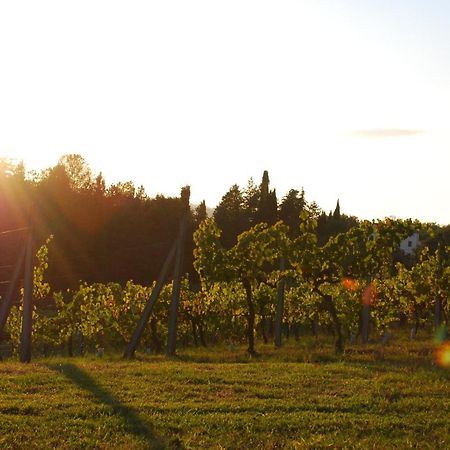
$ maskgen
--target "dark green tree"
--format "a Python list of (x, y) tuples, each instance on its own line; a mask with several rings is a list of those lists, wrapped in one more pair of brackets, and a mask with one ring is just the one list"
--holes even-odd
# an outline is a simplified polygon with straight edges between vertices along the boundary
[(269, 177), (267, 169), (263, 174), (262, 181), (260, 185), (260, 192), (258, 206), (256, 212), (256, 223), (266, 223), (269, 225), (273, 225), (277, 221), (278, 217), (278, 210), (277, 199), (275, 190), (270, 190), (269, 187), (270, 182)]
[(207, 211), (205, 200), (203, 200), (196, 208), (195, 210), (194, 217), (196, 228), (205, 220), (206, 220), (208, 216)]
[(300, 220), (299, 218), (300, 214), (304, 209), (306, 205), (304, 193), (304, 189), (300, 192), (292, 188), (283, 198), (280, 205), (279, 212), (279, 216), (282, 221), (289, 227), (289, 233), (291, 237), (297, 236), (299, 232)]
[(222, 230), (221, 239), (222, 244), (227, 248), (231, 248), (237, 241), (237, 236), (248, 228), (248, 222), (246, 212), (244, 196), (237, 184), (234, 184), (222, 198), (215, 210), (213, 216), (215, 221), (220, 229)]
[(333, 219), (338, 220), (341, 218), (340, 207), (339, 200), (338, 198), (337, 202), (333, 215)]

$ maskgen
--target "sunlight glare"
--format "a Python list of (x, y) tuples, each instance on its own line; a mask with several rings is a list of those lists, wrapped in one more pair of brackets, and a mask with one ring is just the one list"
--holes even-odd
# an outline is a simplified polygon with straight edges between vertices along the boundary
[(376, 289), (372, 282), (370, 283), (365, 290), (363, 294), (362, 300), (364, 305), (369, 305), (373, 304), (376, 299), (377, 295)]
[(450, 367), (450, 342), (444, 342), (442, 345), (437, 348), (436, 353), (436, 360), (437, 364), (441, 367)]
[(351, 291), (355, 291), (359, 288), (359, 284), (358, 281), (351, 278), (345, 278), (342, 280), (342, 284), (345, 289)]

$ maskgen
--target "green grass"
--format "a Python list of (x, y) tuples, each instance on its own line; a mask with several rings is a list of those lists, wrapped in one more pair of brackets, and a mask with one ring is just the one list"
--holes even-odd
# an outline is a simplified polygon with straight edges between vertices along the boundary
[(331, 343), (306, 339), (299, 342), (290, 342), (278, 352), (269, 345), (259, 345), (260, 357), (249, 360), (242, 346), (232, 353), (226, 348), (182, 350), (178, 358), (140, 355), (134, 361), (122, 361), (119, 356), (38, 359), (26, 366), (11, 360), (0, 363), (0, 448), (110, 449), (179, 448), (293, 448), (450, 448), (450, 370), (437, 367), (433, 361), (434, 344), (429, 340), (410, 342), (405, 340), (383, 347), (376, 345), (350, 347), (342, 357), (333, 356)]

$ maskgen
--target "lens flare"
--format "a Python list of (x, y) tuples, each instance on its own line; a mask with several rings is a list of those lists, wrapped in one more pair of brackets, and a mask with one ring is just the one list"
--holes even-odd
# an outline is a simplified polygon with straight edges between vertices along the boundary
[(444, 367), (450, 367), (450, 342), (444, 342), (437, 348), (436, 353), (436, 362), (439, 366)]
[(356, 291), (358, 288), (358, 283), (356, 280), (349, 278), (345, 278), (342, 280), (342, 284), (344, 288), (350, 291)]
[(443, 343), (447, 338), (448, 337), (448, 333), (447, 329), (445, 325), (440, 325), (436, 332), (435, 339), (435, 343), (438, 344), (438, 345)]
[(369, 305), (373, 303), (376, 299), (377, 293), (375, 287), (372, 283), (370, 283), (365, 290), (363, 294), (362, 300), (364, 305)]

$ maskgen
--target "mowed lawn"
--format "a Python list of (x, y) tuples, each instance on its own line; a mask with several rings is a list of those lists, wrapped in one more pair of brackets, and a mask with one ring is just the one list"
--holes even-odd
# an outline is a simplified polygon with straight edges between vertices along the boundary
[(385, 346), (352, 346), (339, 358), (333, 356), (331, 343), (291, 342), (277, 352), (269, 345), (259, 345), (261, 357), (250, 359), (245, 355), (245, 346), (232, 351), (224, 347), (201, 350), (181, 350), (178, 358), (142, 355), (131, 361), (122, 361), (119, 356), (37, 359), (27, 366), (11, 360), (0, 362), (0, 448), (110, 449), (179, 448), (245, 449), (272, 448), (450, 448), (450, 371), (434, 364), (434, 344), (430, 339), (416, 342), (403, 341)]

